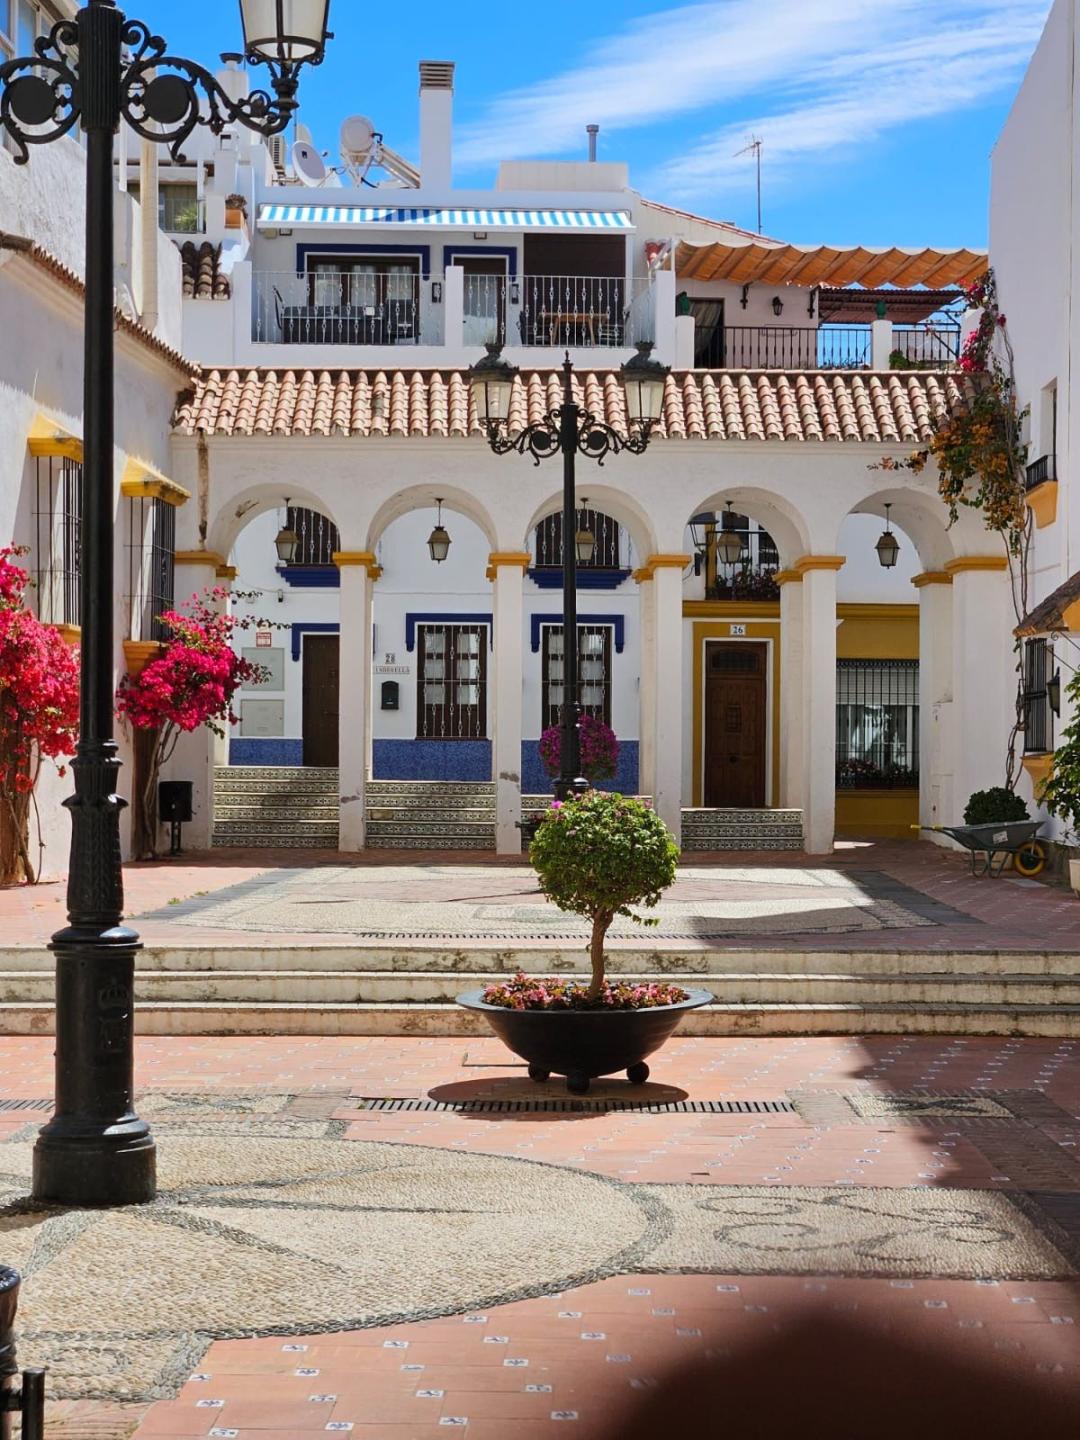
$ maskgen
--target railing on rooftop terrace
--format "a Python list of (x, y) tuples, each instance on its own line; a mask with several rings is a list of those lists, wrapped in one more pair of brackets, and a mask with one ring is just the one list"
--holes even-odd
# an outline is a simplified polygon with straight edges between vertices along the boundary
[(406, 268), (353, 269), (321, 270), (316, 274), (298, 274), (294, 272), (256, 272), (253, 278), (252, 339), (257, 343), (300, 345), (393, 346), (442, 343), (442, 306), (420, 302), (430, 294), (429, 278)]
[(623, 348), (654, 337), (649, 281), (616, 277), (527, 275), (519, 278), (492, 274), (466, 274), (464, 278), (464, 343), (472, 345), (497, 341), (509, 346), (597, 348)]
[(892, 368), (948, 369), (958, 364), (960, 349), (960, 324), (926, 322), (918, 325), (893, 327), (891, 360)]
[(871, 353), (871, 334), (869, 325), (838, 325), (814, 327), (777, 326), (724, 326), (722, 339), (720, 368), (746, 370), (796, 370), (869, 368)]

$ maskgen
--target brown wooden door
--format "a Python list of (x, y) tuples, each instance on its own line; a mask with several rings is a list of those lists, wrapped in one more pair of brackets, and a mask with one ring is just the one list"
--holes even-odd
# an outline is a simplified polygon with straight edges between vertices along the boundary
[(711, 807), (757, 807), (765, 805), (766, 739), (766, 668), (767, 646), (748, 643), (729, 644), (715, 643), (706, 646), (704, 789), (704, 805)]
[(303, 762), (305, 766), (338, 766), (339, 706), (339, 637), (335, 635), (318, 635), (306, 634), (303, 641)]

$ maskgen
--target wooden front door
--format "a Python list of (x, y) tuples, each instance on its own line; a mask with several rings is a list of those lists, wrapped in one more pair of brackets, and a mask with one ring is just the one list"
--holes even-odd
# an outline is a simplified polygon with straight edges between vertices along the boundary
[(706, 649), (704, 785), (704, 805), (708, 807), (760, 807), (766, 804), (766, 680), (767, 646), (750, 643), (709, 643)]
[(335, 635), (308, 635), (303, 640), (303, 765), (309, 766), (334, 767), (338, 765), (339, 707), (339, 637)]

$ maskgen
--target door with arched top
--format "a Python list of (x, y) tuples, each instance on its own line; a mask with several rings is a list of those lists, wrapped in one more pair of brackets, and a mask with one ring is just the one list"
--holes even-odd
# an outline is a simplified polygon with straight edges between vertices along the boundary
[(750, 808), (766, 805), (767, 649), (766, 644), (710, 642), (705, 647), (704, 806)]

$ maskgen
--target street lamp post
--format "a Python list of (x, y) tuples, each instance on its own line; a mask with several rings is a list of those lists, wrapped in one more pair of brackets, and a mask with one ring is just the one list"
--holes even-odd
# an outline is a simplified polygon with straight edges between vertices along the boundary
[(589, 788), (580, 772), (577, 621), (577, 510), (575, 490), (576, 456), (579, 452), (602, 464), (607, 455), (625, 449), (635, 454), (643, 453), (661, 416), (665, 383), (669, 369), (650, 358), (651, 343), (641, 343), (636, 354), (620, 368), (626, 393), (627, 424), (625, 434), (593, 416), (576, 401), (573, 390), (573, 367), (568, 351), (563, 363), (563, 403), (549, 411), (540, 421), (513, 428), (510, 411), (517, 370), (501, 358), (500, 345), (487, 345), (487, 355), (470, 368), (470, 389), (476, 413), (494, 453), (530, 453), (536, 463), (557, 453), (563, 457), (562, 538), (563, 602), (563, 701), (560, 712), (560, 772), (554, 786), (555, 797), (563, 801)]
[(40, 1132), (34, 1151), (34, 1198), (61, 1204), (116, 1205), (147, 1202), (155, 1196), (155, 1146), (149, 1127), (135, 1112), (133, 1092), (133, 974), (139, 936), (122, 924), (123, 901), (119, 817), (125, 802), (115, 793), (120, 764), (113, 734), (113, 527), (114, 521), (113, 140), (123, 120), (144, 138), (168, 145), (174, 159), (181, 159), (183, 142), (201, 124), (216, 133), (235, 121), (267, 137), (285, 130), (295, 111), (300, 67), (323, 59), (329, 0), (241, 0), (246, 59), (269, 68), (271, 86), (234, 101), (210, 72), (191, 61), (167, 55), (165, 41), (140, 21), (128, 19), (111, 0), (90, 0), (72, 20), (62, 20), (35, 43), (35, 53), (0, 64), (0, 125), (13, 143), (18, 165), (29, 160), (29, 146), (59, 139), (79, 124), (86, 139), (86, 208), (84, 399), (84, 511), (82, 524), (80, 733), (73, 769), (75, 794), (64, 802), (72, 814), (72, 836), (67, 898), (69, 925), (51, 939), (56, 959), (56, 1102), (54, 1118)]

